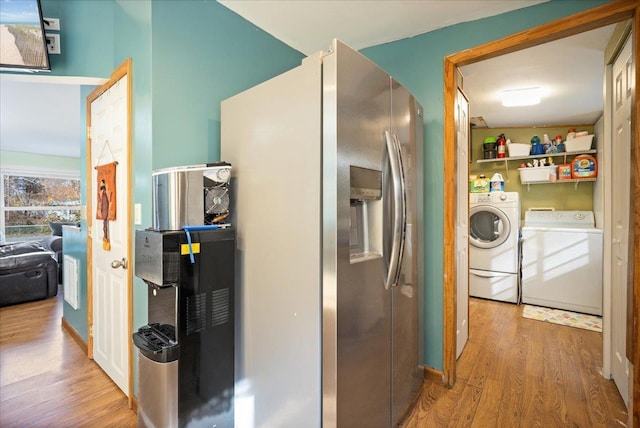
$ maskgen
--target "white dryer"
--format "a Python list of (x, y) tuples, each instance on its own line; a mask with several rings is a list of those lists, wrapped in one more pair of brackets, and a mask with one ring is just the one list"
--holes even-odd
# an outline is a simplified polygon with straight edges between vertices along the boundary
[(522, 232), (522, 302), (542, 306), (598, 315), (602, 315), (602, 303), (603, 283), (602, 262), (603, 232), (595, 227), (594, 214), (590, 211), (526, 211)]
[(469, 248), (469, 288), (471, 296), (514, 303), (518, 303), (519, 295), (519, 255), (520, 209), (519, 193), (515, 192), (493, 192), (489, 193), (470, 193)]

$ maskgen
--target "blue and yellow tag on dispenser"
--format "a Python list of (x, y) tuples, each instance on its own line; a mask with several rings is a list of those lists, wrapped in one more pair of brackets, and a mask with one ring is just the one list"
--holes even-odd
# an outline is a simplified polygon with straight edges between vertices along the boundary
[[(200, 244), (201, 243), (197, 242), (196, 243), (188, 244), (181, 244), (181, 255), (197, 254), (200, 253)], [(189, 248), (189, 247), (191, 246), (191, 252)]]

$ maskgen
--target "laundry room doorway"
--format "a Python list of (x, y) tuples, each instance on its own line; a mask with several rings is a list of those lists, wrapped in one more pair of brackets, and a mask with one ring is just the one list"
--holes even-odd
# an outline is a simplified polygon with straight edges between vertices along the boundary
[[(464, 66), (542, 44), (551, 41), (615, 23), (635, 16), (637, 6), (629, 2), (621, 2), (616, 5), (604, 5), (586, 12), (565, 18), (485, 45), (449, 56), (445, 60), (445, 143), (451, 142), (450, 149), (445, 151), (445, 176), (449, 176), (459, 168), (464, 168), (456, 158), (454, 115), (455, 95), (455, 78), (457, 69), (461, 68), (464, 76)], [(450, 303), (456, 294), (456, 279), (453, 274), (455, 255), (450, 249), (445, 255), (445, 288), (444, 365), (443, 369), (445, 382), (451, 385), (455, 382), (455, 327), (457, 306)], [(455, 224), (447, 225), (455, 221), (456, 208), (454, 195), (460, 192), (469, 193), (467, 182), (445, 183), (445, 242), (454, 238), (450, 233), (455, 230)], [(637, 248), (632, 248), (629, 256), (637, 258)], [(636, 349), (631, 357), (638, 359), (638, 350)], [(469, 95), (469, 100), (472, 106), (474, 102), (473, 96)], [(630, 184), (637, 189), (637, 181)], [(638, 51), (637, 43), (633, 48), (634, 52)], [(517, 172), (511, 179), (517, 179)]]

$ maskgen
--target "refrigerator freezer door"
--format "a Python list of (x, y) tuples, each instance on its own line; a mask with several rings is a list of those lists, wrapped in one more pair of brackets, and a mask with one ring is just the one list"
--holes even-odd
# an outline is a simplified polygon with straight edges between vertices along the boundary
[[(384, 287), (385, 269), (382, 258), (374, 258), (355, 263), (350, 262), (350, 166), (380, 171), (383, 167), (383, 155), (385, 151), (384, 132), (390, 126), (390, 77), (369, 60), (337, 41), (334, 51), (324, 59), (323, 66), (323, 294), (323, 427), (387, 427), (391, 426), (390, 400), (391, 292)], [(382, 203), (368, 209), (383, 210)], [(377, 216), (379, 223), (377, 227), (382, 230), (382, 216)]]

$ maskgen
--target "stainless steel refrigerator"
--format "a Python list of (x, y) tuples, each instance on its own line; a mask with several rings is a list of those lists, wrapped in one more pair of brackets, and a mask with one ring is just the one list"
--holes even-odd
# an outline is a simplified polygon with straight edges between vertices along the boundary
[(422, 160), (423, 128), (422, 107), (408, 91), (378, 66), (336, 39), (328, 50), (305, 58), (299, 66), (222, 102), (221, 125), (221, 157), (234, 165), (232, 178), (233, 222), (237, 229), (236, 380), (236, 427), (395, 427), (412, 404), (424, 377), (421, 366), (423, 349)]

